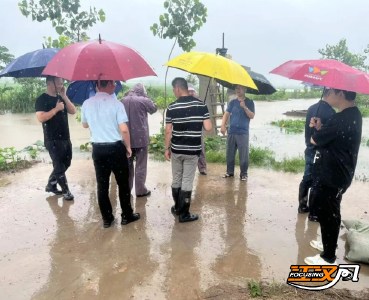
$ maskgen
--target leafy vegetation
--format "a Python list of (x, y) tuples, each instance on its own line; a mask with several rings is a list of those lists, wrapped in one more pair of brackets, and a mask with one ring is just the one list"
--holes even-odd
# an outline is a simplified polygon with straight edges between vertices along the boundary
[(320, 89), (313, 89), (306, 87), (302, 88), (304, 89), (296, 89), (292, 92), (286, 91), (286, 89), (282, 89), (278, 91), (271, 95), (257, 95), (247, 94), (247, 97), (253, 100), (258, 101), (280, 101), (284, 100), (284, 101), (292, 99), (316, 99), (320, 98), (322, 94), (322, 90)]
[(31, 166), (31, 161), (24, 156), (22, 159), (22, 152), (29, 152), (28, 153), (31, 160), (36, 160), (40, 151), (43, 151), (45, 145), (40, 141), (38, 141), (32, 145), (27, 147), (20, 152), (14, 149), (14, 147), (4, 148), (0, 148), (0, 171), (4, 171), (15, 170), (23, 169)]
[(257, 283), (252, 280), (249, 281), (249, 285), (251, 296), (252, 297), (257, 297), (262, 295), (261, 293), (261, 289), (260, 284)]
[[(192, 37), (196, 31), (200, 29), (206, 21), (207, 15), (207, 8), (198, 0), (166, 0), (164, 3), (164, 7), (167, 12), (159, 16), (159, 23), (154, 23), (150, 28), (154, 36), (157, 36), (161, 39), (174, 39), (173, 45), (169, 54), (168, 61), (170, 60), (173, 51), (177, 43), (182, 50), (188, 52), (196, 46), (196, 44)], [(164, 110), (168, 106), (167, 95), (167, 77), (169, 68), (167, 68), (165, 77), (164, 98)]]
[(304, 132), (305, 128), (305, 120), (301, 119), (296, 120), (290, 119), (282, 119), (284, 120), (273, 121), (269, 124), (280, 127), (282, 129), (284, 129), (287, 134), (296, 133), (300, 133)]
[(59, 36), (58, 40), (44, 37), (47, 48), (62, 48), (70, 44), (78, 41), (89, 40), (86, 30), (87, 30), (99, 21), (104, 22), (106, 18), (105, 13), (102, 9), (98, 11), (95, 7), (91, 7), (89, 11), (80, 11), (81, 7), (80, 0), (24, 0), (18, 4), (21, 13), (26, 17), (31, 17), (33, 21), (44, 22), (42, 21), (50, 20), (54, 29)]
[[(274, 157), (274, 152), (267, 148), (253, 147), (255, 146), (250, 145), (249, 160), (250, 166), (255, 167), (262, 167), (271, 168), (278, 171), (297, 173), (303, 172), (305, 165), (304, 158), (300, 157), (289, 159), (291, 158), (285, 158), (281, 161), (276, 161)], [(226, 164), (226, 139), (216, 136), (218, 137), (207, 138), (204, 140), (207, 162), (212, 163), (217, 163)], [(152, 136), (150, 139), (149, 152), (155, 160), (164, 161), (165, 145), (164, 134), (163, 133)], [(239, 165), (239, 158), (237, 153), (236, 160), (236, 165)]]
[(362, 117), (369, 117), (369, 108), (367, 107), (359, 107), (359, 109), (362, 115)]
[(9, 49), (3, 46), (0, 46), (0, 71), (8, 64), (14, 59), (14, 57), (13, 55), (9, 53)]

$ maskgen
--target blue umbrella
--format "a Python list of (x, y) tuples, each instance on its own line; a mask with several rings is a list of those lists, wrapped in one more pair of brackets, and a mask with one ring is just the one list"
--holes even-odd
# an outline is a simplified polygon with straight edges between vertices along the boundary
[[(75, 104), (79, 104), (82, 105), (84, 101), (91, 97), (95, 95), (95, 87), (97, 83), (96, 81), (75, 81), (70, 84), (67, 90), (67, 95), (70, 100)], [(116, 84), (115, 94), (118, 94), (122, 89), (122, 85), (120, 81), (116, 81), (117, 86)]]
[(14, 60), (8, 65), (0, 72), (0, 77), (8, 77), (21, 78), (30, 77), (34, 78), (36, 77), (40, 77), (44, 69), (49, 62), (61, 49), (41, 49), (23, 55)]

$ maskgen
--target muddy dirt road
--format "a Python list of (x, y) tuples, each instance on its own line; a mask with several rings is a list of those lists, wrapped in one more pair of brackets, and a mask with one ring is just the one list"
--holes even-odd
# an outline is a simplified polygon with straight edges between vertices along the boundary
[[(74, 160), (68, 173), (71, 189), (75, 196), (74, 203), (66, 202), (56, 196), (50, 197), (43, 189), (52, 166), (43, 163), (17, 174), (3, 176), (0, 189), (0, 235), (1, 239), (0, 256), (0, 298), (13, 300), (36, 299), (199, 299), (207, 290), (218, 284), (245, 284), (249, 278), (285, 282), (292, 264), (303, 264), (304, 257), (318, 253), (309, 246), (309, 241), (317, 236), (318, 224), (307, 222), (306, 215), (297, 215), (297, 191), (301, 175), (284, 174), (258, 169), (251, 169), (249, 182), (245, 183), (235, 179), (225, 181), (220, 177), (225, 166), (209, 165), (209, 176), (196, 178), (192, 211), (200, 214), (200, 220), (191, 224), (180, 224), (170, 212), (172, 202), (170, 183), (170, 163), (149, 162), (148, 187), (154, 192), (150, 198), (133, 199), (137, 212), (141, 213), (142, 220), (124, 227), (120, 226), (120, 209), (117, 203), (117, 187), (115, 183), (111, 184), (111, 198), (117, 219), (114, 225), (107, 230), (103, 230), (96, 198), (96, 187), (92, 160)], [(369, 221), (367, 199), (369, 184), (354, 183), (345, 196), (342, 205), (342, 219), (361, 219)], [(369, 267), (362, 265), (359, 283), (339, 282), (336, 288), (347, 288), (351, 290), (361, 290), (369, 286)], [(341, 230), (339, 242), (338, 263), (345, 263), (345, 230)]]

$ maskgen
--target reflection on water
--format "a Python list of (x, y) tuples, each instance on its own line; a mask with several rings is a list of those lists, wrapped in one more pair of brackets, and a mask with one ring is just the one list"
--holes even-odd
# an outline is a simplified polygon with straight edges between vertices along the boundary
[[(318, 101), (314, 99), (306, 100), (297, 100), (274, 102), (255, 102), (256, 110), (256, 118), (250, 122), (250, 141), (252, 145), (262, 147), (267, 147), (274, 151), (277, 159), (282, 159), (285, 157), (294, 157), (303, 155), (305, 147), (304, 134), (285, 134), (277, 127), (270, 125), (270, 121), (286, 118), (290, 118), (282, 114), (288, 111), (308, 109), (307, 108)], [(13, 146), (17, 149), (22, 149), (38, 140), (43, 140), (41, 124), (36, 119), (35, 114), (9, 114), (5, 115), (0, 115), (0, 148), (9, 147)], [(82, 128), (81, 124), (76, 121), (74, 116), (69, 116), (69, 120), (72, 144), (77, 148), (81, 145), (89, 141), (90, 135), (89, 130)], [(363, 145), (360, 150), (356, 175), (369, 177), (369, 147)], [(156, 134), (160, 132), (162, 117), (161, 113), (160, 112), (149, 116), (150, 134)], [(363, 137), (369, 138), (369, 118), (365, 118), (363, 124)]]

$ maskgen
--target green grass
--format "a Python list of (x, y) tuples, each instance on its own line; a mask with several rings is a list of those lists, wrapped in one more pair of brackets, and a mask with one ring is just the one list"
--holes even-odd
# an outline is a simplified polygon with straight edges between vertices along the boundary
[(294, 133), (300, 133), (304, 132), (305, 128), (305, 120), (301, 119), (296, 120), (288, 119), (284, 119), (282, 120), (272, 121), (270, 124), (284, 129), (287, 134)]
[[(278, 171), (297, 173), (304, 172), (305, 162), (303, 157), (285, 158), (281, 161), (277, 161), (274, 156), (274, 152), (267, 148), (255, 147), (250, 144), (249, 161), (251, 167), (260, 167), (269, 168)], [(204, 140), (206, 153), (206, 159), (208, 163), (215, 163), (226, 164), (226, 140), (219, 137), (208, 138)], [(164, 161), (165, 146), (163, 134), (158, 134), (151, 137), (150, 140), (149, 152), (154, 160), (160, 161)], [(236, 158), (236, 165), (239, 165), (239, 157), (237, 153)]]
[(369, 108), (367, 107), (359, 107), (359, 109), (361, 113), (363, 118), (369, 117)]

